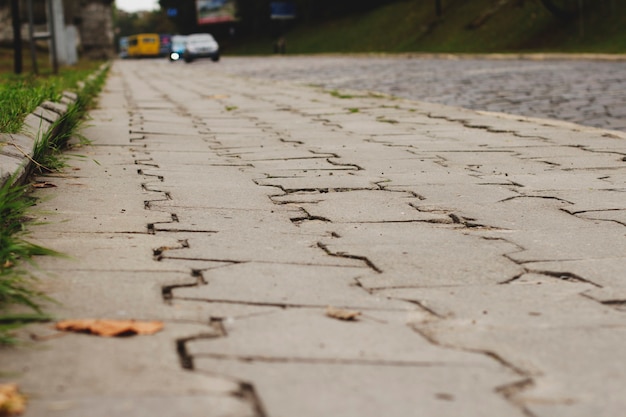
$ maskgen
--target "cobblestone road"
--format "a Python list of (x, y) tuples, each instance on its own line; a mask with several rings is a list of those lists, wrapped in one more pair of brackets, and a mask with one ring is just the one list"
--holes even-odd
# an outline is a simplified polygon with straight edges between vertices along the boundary
[(244, 58), (227, 58), (220, 64), (223, 69), (240, 75), (297, 81), (333, 89), (350, 89), (376, 91), (410, 99), (446, 104), (480, 110), (496, 111), (533, 117), (553, 118), (591, 126), (626, 131), (626, 62), (578, 60), (521, 60), (443, 59), (372, 57), (308, 57)]

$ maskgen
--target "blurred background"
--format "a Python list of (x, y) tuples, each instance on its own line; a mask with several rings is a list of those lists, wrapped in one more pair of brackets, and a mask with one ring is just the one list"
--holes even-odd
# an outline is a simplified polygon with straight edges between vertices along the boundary
[(542, 51), (577, 52), (626, 52), (626, 2), (622, 0), (338, 0), (302, 0), (282, 1), (258, 0), (162, 0), (152, 2), (154, 10), (142, 12), (124, 12), (124, 1), (118, 0), (115, 25), (120, 36), (149, 31), (178, 33), (211, 32), (219, 41), (224, 53), (243, 54), (262, 54), (274, 52), (273, 43), (282, 38), (287, 42), (289, 53), (364, 52), (516, 52)]
[(626, 0), (309, 0), (7, 0), (0, 0), (0, 62), (7, 63), (15, 49), (17, 36), (25, 55), (29, 50), (32, 36), (35, 53), (47, 53), (52, 42), (44, 35), (49, 32), (51, 22), (56, 22), (57, 52), (61, 65), (73, 65), (77, 58), (106, 59), (121, 55), (124, 39), (142, 32), (169, 36), (196, 33), (210, 33), (217, 39), (222, 55), (268, 54), (353, 53), (449, 52), (472, 53), (543, 52), (587, 52), (626, 53)]

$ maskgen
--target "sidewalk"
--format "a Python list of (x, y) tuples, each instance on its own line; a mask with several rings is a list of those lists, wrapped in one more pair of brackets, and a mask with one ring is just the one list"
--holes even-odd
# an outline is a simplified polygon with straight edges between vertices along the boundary
[[(38, 190), (41, 226), (32, 228), (33, 241), (67, 254), (70, 258), (39, 258), (42, 288), (58, 302), (47, 310), (60, 319), (106, 318), (164, 321), (164, 330), (153, 335), (113, 338), (56, 332), (51, 324), (32, 325), (23, 330), (26, 347), (0, 351), (1, 381), (15, 381), (29, 397), (26, 417), (183, 416), (325, 417), (436, 416), (619, 416), (626, 407), (626, 365), (626, 179), (626, 134), (552, 121), (520, 118), (360, 93), (332, 94), (309, 87), (234, 77), (219, 73), (219, 65), (183, 65), (146, 61), (116, 61), (91, 123), (82, 133), (95, 144), (81, 150), (66, 172), (46, 179), (57, 187)], [(348, 321), (329, 313), (328, 307), (358, 316)]]

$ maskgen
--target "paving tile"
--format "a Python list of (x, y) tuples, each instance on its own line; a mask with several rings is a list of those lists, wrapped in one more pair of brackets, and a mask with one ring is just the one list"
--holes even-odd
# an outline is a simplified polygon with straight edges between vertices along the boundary
[[(437, 314), (439, 319), (416, 324), (417, 328), (444, 346), (480, 351), (495, 352), (534, 381), (515, 395), (516, 401), (521, 402), (538, 415), (581, 415), (619, 409), (624, 404), (617, 392), (622, 384), (623, 373), (617, 369), (623, 361), (623, 355), (619, 349), (614, 349), (614, 342), (624, 330), (622, 313), (605, 306), (601, 306), (581, 294), (598, 290), (588, 283), (574, 283), (532, 274), (508, 285), (421, 289), (385, 290), (377, 294), (417, 302)], [(604, 401), (601, 406), (588, 396), (593, 384), (605, 387), (600, 394)], [(595, 367), (602, 357), (614, 366), (608, 367)], [(581, 341), (589, 337), (595, 338), (592, 342), (586, 343)], [(572, 316), (573, 309), (581, 315)], [(613, 381), (610, 387), (606, 385), (609, 380)]]
[(358, 280), (365, 288), (376, 288), (410, 286), (423, 287), (430, 286), (494, 284), (505, 281), (521, 273), (521, 267), (503, 256), (517, 248), (502, 240), (489, 240), (461, 233), (453, 228), (437, 227), (420, 223), (398, 224), (398, 223), (385, 224), (347, 225), (334, 227), (340, 239), (322, 241), (329, 251), (337, 256), (360, 257), (378, 269)]
[(331, 306), (347, 309), (355, 309), (408, 310), (410, 306), (404, 303), (390, 301), (385, 298), (373, 296), (358, 286), (355, 278), (363, 273), (363, 267), (304, 265), (273, 263), (247, 262), (209, 271), (203, 275), (208, 284), (198, 288), (189, 287), (174, 289), (173, 296), (178, 299), (234, 302), (245, 304), (263, 304), (281, 306), (305, 306), (320, 307)]

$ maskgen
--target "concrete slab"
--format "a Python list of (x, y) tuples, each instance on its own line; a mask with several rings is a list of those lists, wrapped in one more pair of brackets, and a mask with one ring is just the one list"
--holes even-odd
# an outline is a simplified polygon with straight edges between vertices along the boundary
[(61, 116), (57, 111), (53, 111), (47, 108), (43, 104), (37, 107), (32, 113), (36, 116), (47, 122), (52, 124), (56, 122)]
[(27, 135), (18, 133), (12, 134), (0, 134), (0, 154), (4, 156), (9, 156), (28, 159), (33, 157), (34, 151), (34, 142), (33, 138)]
[(285, 196), (273, 197), (272, 201), (279, 201), (283, 203), (297, 205), (303, 208), (305, 215), (323, 218), (333, 223), (366, 223), (419, 222), (452, 223), (452, 219), (447, 214), (422, 212), (414, 207), (422, 201), (410, 193), (394, 192), (379, 190), (361, 190), (363, 191), (340, 192), (334, 192), (315, 194), (296, 193), (297, 195), (289, 194)]
[(33, 114), (28, 114), (25, 118), (22, 128), (20, 132), (35, 139), (39, 139), (43, 133), (40, 133), (48, 131), (52, 125), (49, 121), (43, 119)]
[(12, 156), (0, 154), (0, 183), (4, 184), (14, 175), (21, 177), (25, 172), (23, 159)]
[[(336, 256), (357, 257), (374, 266), (377, 270), (359, 279), (360, 284), (369, 289), (392, 287), (417, 287), (461, 285), (497, 284), (520, 274), (523, 270), (520, 266), (509, 260), (505, 255), (514, 250), (514, 246), (502, 240), (488, 240), (460, 233), (452, 228), (435, 227), (421, 223), (389, 224), (337, 225), (333, 228), (340, 238), (322, 241), (328, 251)], [(450, 257), (436, 255), (441, 253), (448, 253)]]
[[(175, 245), (171, 245), (174, 249), (166, 251), (162, 254), (164, 259), (175, 259), (208, 260), (240, 263), (249, 262), (261, 262), (286, 264), (359, 267), (363, 265), (361, 260), (337, 257), (330, 257), (316, 246), (316, 241), (309, 236), (301, 236), (295, 231), (288, 233), (277, 231), (270, 232), (266, 229), (257, 227), (240, 234), (235, 234), (228, 231), (213, 234), (174, 232), (156, 234), (166, 239), (176, 239), (185, 241), (187, 246), (179, 250)], [(273, 222), (266, 222), (271, 229), (271, 223), (278, 224)]]
[[(76, 334), (58, 334), (47, 340), (33, 342), (29, 348), (18, 351), (3, 352), (3, 371), (21, 376), (21, 389), (32, 398), (29, 402), (29, 415), (80, 415), (92, 407), (96, 407), (95, 415), (106, 415), (110, 412), (125, 410), (137, 415), (144, 415), (158, 406), (165, 407), (158, 413), (167, 412), (176, 413), (185, 406), (195, 410), (192, 415), (198, 415), (198, 405), (213, 402), (221, 408), (215, 415), (245, 411), (245, 400), (237, 399), (239, 385), (226, 379), (199, 374), (191, 374), (178, 366), (175, 351), (171, 347), (177, 337), (204, 326), (179, 324), (171, 327), (166, 323), (164, 331), (152, 336), (129, 338), (101, 338), (93, 336)], [(33, 369), (45, 366), (47, 378), (41, 379)], [(33, 333), (50, 336), (52, 331), (35, 329)], [(184, 398), (191, 399), (191, 404), (185, 404)]]
[(174, 289), (173, 294), (175, 299), (235, 302), (245, 304), (263, 304), (280, 306), (325, 307), (329, 305), (338, 308), (364, 310), (410, 310), (410, 305), (403, 303), (390, 301), (382, 297), (374, 297), (358, 286), (356, 278), (365, 271), (360, 267), (333, 266), (248, 262), (217, 269), (204, 274), (207, 285), (197, 288), (190, 287)]

